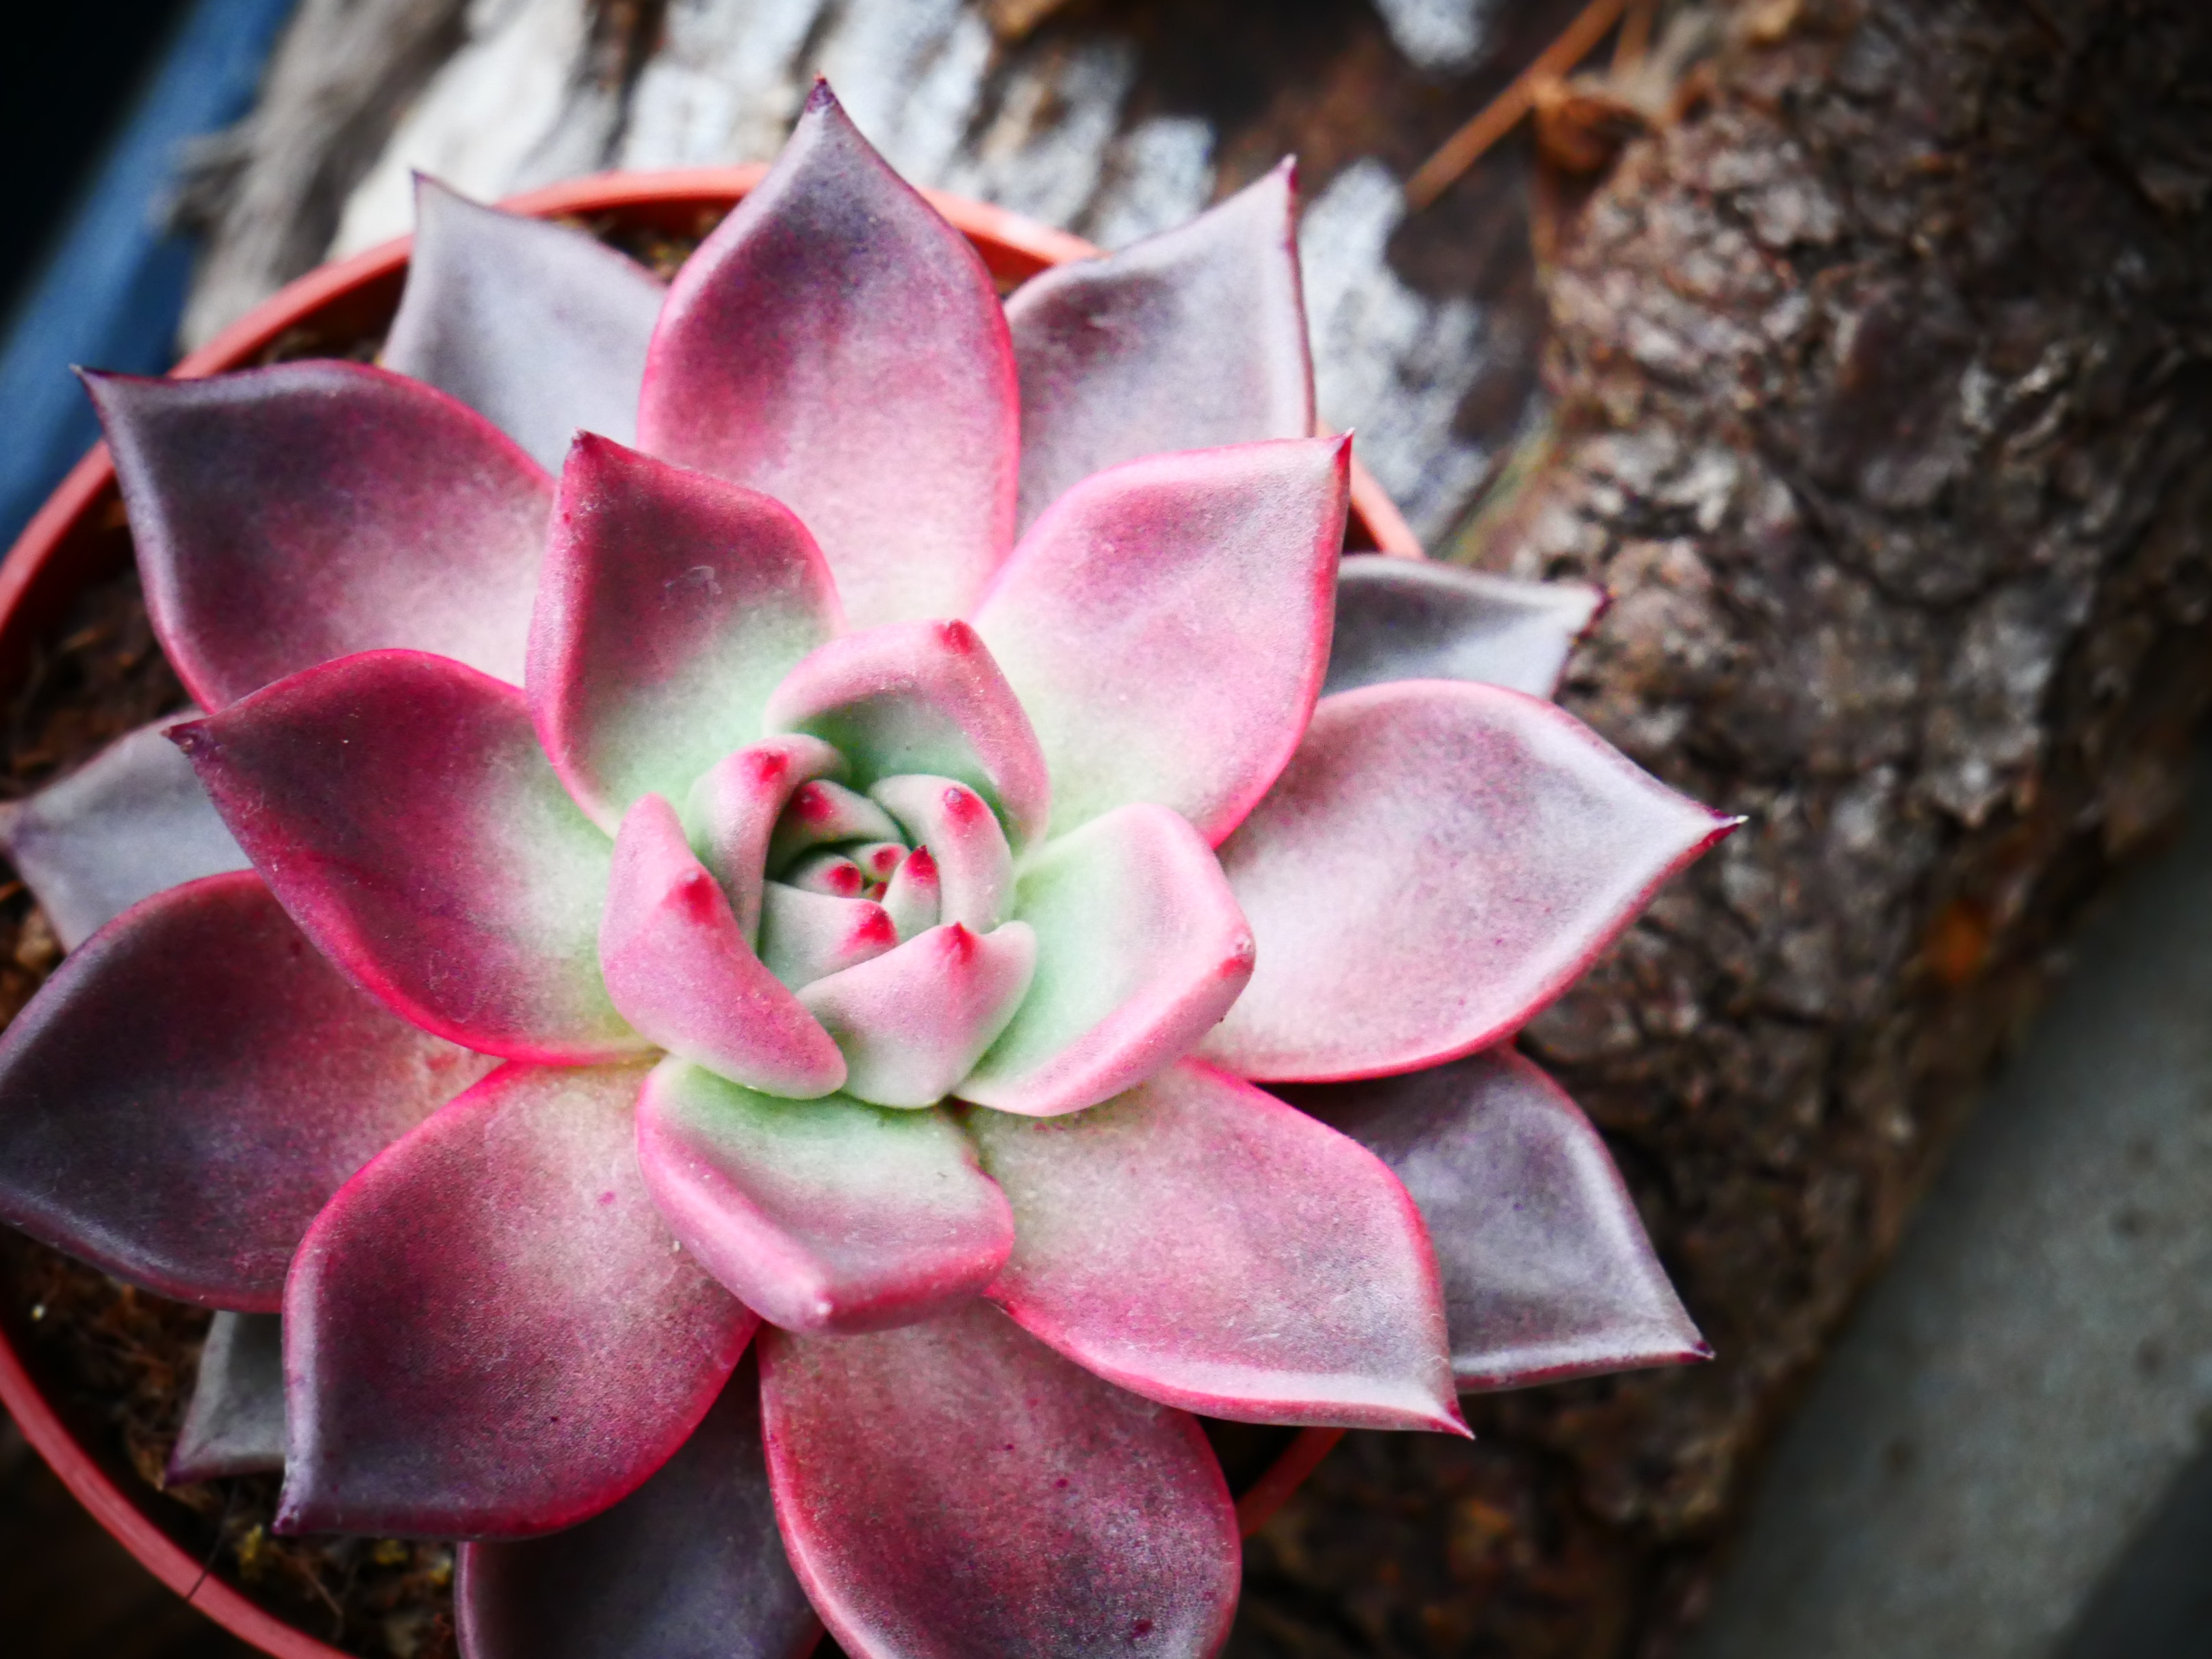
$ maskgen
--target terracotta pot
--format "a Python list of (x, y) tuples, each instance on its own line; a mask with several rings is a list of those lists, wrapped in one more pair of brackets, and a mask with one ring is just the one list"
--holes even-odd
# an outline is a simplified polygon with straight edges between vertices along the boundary
[[(120, 1464), (87, 1448), (24, 1364), (11, 1308), (0, 1314), (0, 1403), (86, 1510), (156, 1577), (228, 1629), (276, 1659), (346, 1659), (344, 1655), (276, 1618), (191, 1557), (155, 1518), (157, 1495)], [(104, 444), (87, 453), (40, 510), (0, 565), (0, 692), (11, 691), (24, 680), (36, 648), (82, 586), (120, 572), (129, 558), (129, 537), (111, 459)], [(337, 341), (381, 332), (397, 310), (410, 244), (404, 237), (300, 277), (176, 367), (174, 378), (196, 378), (250, 365), (295, 329)], [(767, 171), (760, 167), (592, 176), (521, 195), (501, 205), (535, 216), (586, 216), (690, 236), (744, 197)], [(1001, 283), (1017, 283), (1050, 265), (1097, 254), (1093, 245), (984, 204), (927, 191), (940, 213), (968, 236)], [(1305, 1429), (1237, 1501), (1239, 1521), (1248, 1536), (1284, 1502), (1340, 1437), (1341, 1430)], [(1416, 558), (1423, 552), (1395, 506), (1355, 460), (1347, 544)]]

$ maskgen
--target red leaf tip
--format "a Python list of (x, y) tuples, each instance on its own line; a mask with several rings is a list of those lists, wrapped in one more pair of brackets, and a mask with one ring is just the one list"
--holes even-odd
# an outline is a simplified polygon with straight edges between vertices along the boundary
[(916, 845), (908, 856), (905, 863), (915, 880), (934, 879), (938, 873), (936, 861), (926, 845)]
[(966, 621), (953, 619), (939, 623), (937, 629), (938, 641), (951, 653), (963, 657), (974, 655), (981, 649), (981, 641), (974, 629)]
[(943, 931), (940, 952), (949, 964), (963, 964), (973, 957), (978, 945), (977, 938), (963, 923), (955, 922), (947, 926)]
[(205, 720), (198, 720), (180, 722), (165, 729), (164, 735), (187, 757), (196, 757), (210, 750), (214, 745), (214, 739)]
[(825, 76), (817, 75), (810, 90), (803, 107), (802, 114), (811, 115), (838, 106), (838, 101)]
[(888, 912), (879, 905), (871, 904), (866, 912), (857, 920), (851, 933), (851, 943), (854, 945), (879, 944), (888, 947), (898, 942), (896, 927)]

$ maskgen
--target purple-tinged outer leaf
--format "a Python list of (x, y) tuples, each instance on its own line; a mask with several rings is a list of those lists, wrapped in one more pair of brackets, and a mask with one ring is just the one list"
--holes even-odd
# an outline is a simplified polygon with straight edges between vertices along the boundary
[(596, 942), (611, 850), (610, 842), (577, 811), (538, 747), (521, 692), (444, 658), (395, 651), (363, 653), (304, 672), (205, 719), (173, 729), (227, 824), (301, 929), (343, 969), (413, 1023), (477, 1050), (507, 1057), (577, 1064), (638, 1052), (644, 1045), (610, 1003), (598, 969)]
[(1253, 1079), (1331, 1081), (1418, 1069), (1488, 1045), (1512, 1031), (1563, 990), (1632, 919), (1664, 880), (1734, 828), (1723, 818), (1658, 784), (1571, 716), (1541, 701), (1489, 685), (1430, 680), (1388, 683), (1323, 699), (1298, 752), (1273, 789), (1220, 850), (1222, 866), (1257, 939), (1258, 966), (1243, 995), (1202, 1046), (1203, 1055)]
[(666, 290), (648, 271), (580, 229), (487, 208), (417, 175), (415, 233), (402, 300), (380, 357), (386, 368), (436, 386), (484, 416), (550, 471), (558, 470), (573, 435), (580, 429), (631, 443), (647, 349)]
[(140, 901), (183, 882), (247, 867), (247, 860), (218, 817), (188, 762), (164, 734), (169, 726), (196, 714), (187, 710), (165, 717), (114, 742), (80, 769), (20, 803), (0, 805), (0, 845), (30, 888), (65, 950), (75, 950), (99, 927)]
[(329, 1197), (368, 1159), (483, 1075), (490, 1062), (405, 1024), (357, 990), (317, 954), (256, 875), (241, 872), (172, 888), (126, 912), (68, 957), (0, 1038), (0, 1219), (117, 1276), (171, 1297), (245, 1310), (274, 1311), (297, 1243)]
[(1052, 834), (1061, 834), (1133, 800), (1173, 807), (1216, 843), (1238, 823), (1291, 757), (1312, 709), (1328, 655), (1332, 600), (1348, 497), (1349, 441), (1307, 439), (1148, 458), (1087, 479), (1061, 497), (1023, 539), (979, 605), (974, 622), (1035, 726), (1052, 779)]
[(1112, 1101), (1079, 1114), (1040, 1121), (977, 1109), (967, 1119), (985, 1164), (1014, 1206), (1016, 1250), (991, 1293), (1024, 1328), (1100, 1376), (1152, 1399), (1233, 1421), (1465, 1431), (1455, 1403), (1443, 1299), (1427, 1233), (1407, 1192), (1379, 1158), (1356, 1142), (1225, 1073), (1186, 1060)]
[(635, 800), (651, 792), (680, 800), (715, 762), (758, 736), (766, 698), (793, 665), (838, 630), (836, 593), (812, 538), (785, 507), (765, 496), (580, 434), (561, 477), (544, 569), (532, 622), (527, 681), (532, 717), (546, 752), (585, 811), (610, 833)]
[(767, 1460), (779, 1521), (793, 1567), (831, 1632), (852, 1659), (973, 1659), (981, 1654), (1099, 1659), (1135, 1652), (1160, 1659), (1205, 1659), (1224, 1638), (1237, 1596), (1241, 1552), (1227, 1486), (1194, 1420), (1116, 1389), (1055, 1354), (981, 1302), (927, 1323), (853, 1338), (811, 1338), (764, 1332), (761, 1352)]
[(459, 1552), (455, 1602), (462, 1648), (473, 1659), (804, 1659), (821, 1629), (784, 1555), (763, 1463), (756, 1370), (748, 1359), (682, 1449), (635, 1492), (590, 1522), (543, 1539), (464, 1544)]
[(881, 780), (874, 787), (873, 795), (897, 818), (910, 842), (929, 853), (938, 896), (939, 919), (985, 931), (996, 927), (1005, 919), (1013, 890), (1013, 861), (1007, 839), (999, 822), (981, 797), (963, 785), (942, 777), (907, 775)]
[(87, 376), (112, 451), (134, 536), (149, 616), (166, 653), (194, 699), (212, 711), (286, 676), (358, 651), (404, 647), (448, 656), (513, 684), (521, 683), (531, 607), (551, 505), (552, 481), (510, 441), (475, 412), (428, 386), (362, 364), (311, 359), (195, 380)]
[(844, 1083), (847, 1067), (830, 1037), (746, 944), (726, 895), (691, 852), (673, 809), (659, 795), (647, 795), (629, 810), (618, 835), (598, 946), (608, 994), (637, 1030), (660, 1047), (755, 1088), (802, 1099), (826, 1094)]
[(216, 1313), (202, 1349), (196, 1380), (166, 1472), (166, 1480), (171, 1485), (282, 1470), (286, 1439), (281, 1319), (271, 1314), (243, 1314), (225, 1310)]
[(716, 1399), (757, 1322), (680, 1249), (646, 1193), (635, 1158), (633, 1102), (644, 1074), (639, 1067), (571, 1068), (507, 1065), (393, 1146), (344, 1187), (309, 1230), (286, 1288), (284, 1315), (290, 1439), (278, 1529), (450, 1537), (521, 1536), (574, 1524), (631, 1492), (682, 1444)]
[(1391, 681), (1430, 678), (1480, 681), (1546, 699), (1553, 696), (1572, 647), (1603, 609), (1603, 592), (1582, 583), (1525, 581), (1431, 561), (1360, 554), (1342, 559), (1336, 591), (1334, 636), (1322, 693), (1328, 695)]
[(699, 778), (690, 791), (682, 814), (707, 866), (727, 894), (747, 943), (757, 943), (766, 858), (778, 818), (795, 792), (809, 781), (841, 773), (846, 763), (834, 748), (817, 738), (793, 735), (769, 738), (727, 756)]
[(998, 810), (1015, 853), (1043, 834), (1050, 812), (1050, 787), (1045, 757), (1018, 699), (976, 632), (963, 622), (896, 623), (832, 641), (800, 663), (770, 697), (765, 717), (769, 730), (809, 733), (831, 744), (850, 763), (852, 787), (865, 790), (886, 777), (913, 773), (947, 777), (971, 786)]
[(1014, 1237), (1006, 1198), (977, 1165), (973, 1147), (944, 1112), (879, 1109), (842, 1096), (799, 1103), (746, 1091), (677, 1059), (656, 1067), (639, 1098), (638, 1156), (648, 1192), (686, 1249), (723, 1284), (772, 1324), (791, 1330), (852, 1332), (915, 1322), (978, 1293), (1004, 1266)]
[(1164, 806), (1126, 805), (1047, 845), (1020, 874), (1015, 912), (1037, 932), (1038, 959), (1035, 982), (1004, 1035), (959, 1088), (962, 1098), (1000, 1110), (1040, 1116), (1079, 1110), (1133, 1088), (1190, 1050), (1234, 1002), (1253, 971), (1253, 936), (1210, 850), (1188, 823)]
[(1600, 1136), (1571, 1100), (1534, 1064), (1501, 1048), (1423, 1072), (1345, 1084), (1289, 1086), (1285, 1097), (1366, 1145), (1396, 1172), (1426, 1218), (1442, 1273), (1457, 1384), (1463, 1390), (1500, 1389), (1650, 1365), (1686, 1363), (1711, 1356), (1654, 1254), (1634, 1205)]
[(1313, 386), (1295, 238), (1295, 171), (1289, 162), (1193, 221), (1105, 258), (1058, 265), (1030, 280), (1006, 304), (1020, 376), (1022, 422), (1020, 522), (1025, 528), (1067, 489), (1095, 472), (1147, 454), (1308, 436), (1315, 428)]
[(1018, 921), (980, 935), (957, 921), (931, 928), (880, 956), (805, 986), (798, 998), (834, 1037), (848, 1064), (844, 1092), (877, 1105), (908, 1108), (929, 1106), (953, 1092), (1000, 1033), (1030, 984), (1038, 956), (1036, 934)]
[(790, 506), (820, 542), (854, 626), (962, 614), (1012, 541), (1019, 435), (1016, 372), (1005, 318), (988, 274), (972, 246), (871, 149), (827, 90), (818, 84), (775, 168), (698, 248), (675, 279), (651, 348), (639, 414), (641, 447), (763, 491)]

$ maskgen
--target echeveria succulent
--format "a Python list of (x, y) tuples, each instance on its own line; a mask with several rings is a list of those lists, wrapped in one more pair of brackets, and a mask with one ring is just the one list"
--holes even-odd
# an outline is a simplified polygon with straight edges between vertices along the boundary
[(780, 163), (700, 246), (668, 288), (576, 230), (499, 215), (425, 185), (413, 269), (382, 367), (304, 361), (190, 383), (94, 377), (160, 639), (204, 714), (170, 726), (206, 796), (141, 738), (17, 814), (12, 844), (83, 940), (0, 1042), (0, 1207), (14, 1224), (142, 1285), (224, 1310), (178, 1462), (188, 1476), (283, 1461), (285, 1528), (463, 1538), (461, 1630), (471, 1655), (785, 1653), (816, 1612), (855, 1656), (1210, 1652), (1224, 1633), (1238, 1576), (1231, 1495), (1194, 1418), (1462, 1431), (1455, 1394), (1700, 1352), (1595, 1133), (1535, 1067), (1499, 1048), (1725, 823), (1651, 781), (1545, 699), (1595, 599), (1374, 556), (1342, 560), (1349, 444), (1316, 434), (1285, 169), (1151, 243), (1038, 276), (1002, 304), (976, 254), (817, 91)]

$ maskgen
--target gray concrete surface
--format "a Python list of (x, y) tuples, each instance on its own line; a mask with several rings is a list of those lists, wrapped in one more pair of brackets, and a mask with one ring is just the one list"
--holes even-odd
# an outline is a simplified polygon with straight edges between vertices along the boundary
[(2212, 1653), (2212, 1466), (2202, 1462), (2212, 1437), (2212, 795), (2202, 771), (2182, 842), (2131, 878), (2080, 941), (2071, 975), (2027, 1043), (1996, 1079), (1887, 1271), (1861, 1308), (1775, 1450), (1736, 1559), (1724, 1576), (1693, 1659), (2175, 1659)]

